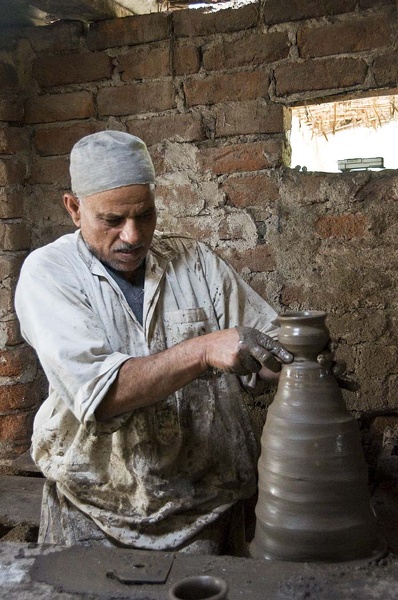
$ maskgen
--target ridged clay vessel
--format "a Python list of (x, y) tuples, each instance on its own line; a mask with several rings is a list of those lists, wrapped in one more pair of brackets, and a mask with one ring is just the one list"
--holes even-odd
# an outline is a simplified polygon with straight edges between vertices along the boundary
[(256, 524), (255, 535), (250, 547), (252, 557), (296, 561), (343, 561), (369, 557), (378, 550), (380, 544), (377, 520), (371, 504), (368, 483), (368, 469), (363, 453), (358, 425), (347, 409), (337, 381), (328, 368), (317, 361), (317, 357), (329, 341), (329, 332), (325, 322), (327, 313), (316, 311), (282, 313), (278, 319), (280, 327), (279, 340), (294, 356), (293, 363), (283, 365), (276, 395), (269, 409), (261, 440), (261, 453), (258, 465), (259, 493), (256, 509)]

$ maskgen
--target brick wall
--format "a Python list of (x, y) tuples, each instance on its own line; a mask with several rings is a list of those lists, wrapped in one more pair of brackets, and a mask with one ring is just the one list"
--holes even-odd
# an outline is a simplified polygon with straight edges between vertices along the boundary
[[(289, 169), (289, 108), (295, 104), (397, 91), (396, 0), (306, 0), (286, 2), (266, 0), (259, 3), (208, 14), (196, 9), (103, 21), (87, 26), (74, 21), (16, 31), (2, 37), (4, 60), (0, 59), (0, 118), (1, 268), (0, 376), (0, 458), (7, 459), (27, 448), (32, 416), (44, 390), (30, 350), (20, 341), (11, 299), (20, 263), (27, 250), (41, 245), (72, 229), (61, 202), (62, 192), (69, 187), (68, 156), (73, 143), (86, 134), (110, 127), (139, 135), (148, 143), (157, 171), (160, 226), (190, 234), (213, 244), (276, 309), (327, 309), (332, 336), (340, 341), (339, 353), (362, 383), (360, 392), (346, 395), (348, 407), (368, 420), (385, 417), (397, 410), (397, 291), (398, 179), (395, 171), (336, 174), (304, 173)], [(260, 418), (266, 413), (262, 403), (256, 405)]]

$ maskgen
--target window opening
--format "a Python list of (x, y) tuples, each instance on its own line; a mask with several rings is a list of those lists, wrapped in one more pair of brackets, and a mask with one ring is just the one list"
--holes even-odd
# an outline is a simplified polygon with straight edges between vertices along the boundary
[(382, 168), (398, 169), (397, 141), (398, 137), (398, 95), (388, 95), (344, 101), (302, 106), (292, 108), (292, 125), (290, 133), (290, 141), (292, 153), (291, 167), (302, 170), (336, 172), (351, 170), (378, 170)]

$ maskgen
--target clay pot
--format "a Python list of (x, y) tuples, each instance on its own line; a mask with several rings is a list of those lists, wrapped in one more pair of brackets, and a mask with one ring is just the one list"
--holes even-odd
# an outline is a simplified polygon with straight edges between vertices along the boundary
[(223, 600), (227, 597), (228, 585), (224, 579), (218, 577), (203, 575), (198, 576), (193, 576), (185, 578), (175, 583), (170, 589), (168, 595), (169, 600)]
[(256, 531), (249, 550), (253, 557), (297, 561), (341, 561), (367, 557), (375, 551), (379, 543), (377, 521), (371, 505), (368, 487), (368, 470), (363, 454), (359, 430), (356, 422), (346, 408), (341, 391), (335, 378), (327, 367), (317, 363), (317, 356), (329, 340), (329, 332), (325, 324), (326, 312), (289, 312), (279, 316), (280, 331), (279, 341), (296, 356), (291, 364), (282, 366), (281, 376), (275, 398), (269, 409), (261, 440), (261, 456), (258, 464), (259, 478), (259, 494), (256, 510)]

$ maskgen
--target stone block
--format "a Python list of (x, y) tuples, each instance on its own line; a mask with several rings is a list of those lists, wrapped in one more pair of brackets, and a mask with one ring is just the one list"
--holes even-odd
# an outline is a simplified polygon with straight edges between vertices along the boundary
[(336, 89), (356, 86), (364, 82), (367, 72), (367, 64), (363, 59), (347, 57), (345, 58), (338, 58), (318, 60), (309, 60), (302, 63), (290, 63), (279, 66), (275, 68), (276, 93), (279, 97), (300, 92), (308, 92), (318, 90)]
[(264, 207), (275, 202), (279, 197), (279, 187), (276, 179), (264, 173), (248, 175), (241, 177), (231, 176), (222, 183), (221, 189), (226, 194), (229, 204), (238, 208), (245, 208), (260, 205)]
[(40, 156), (48, 156), (69, 154), (74, 144), (83, 137), (106, 129), (106, 124), (99, 121), (91, 121), (87, 122), (83, 121), (67, 125), (59, 125), (39, 128), (35, 128), (34, 132), (33, 141), (35, 148)]
[(156, 14), (149, 14), (95, 22), (90, 24), (89, 30), (87, 36), (87, 45), (90, 50), (100, 50), (114, 47), (129, 46), (168, 39), (169, 35), (169, 16), (165, 13), (158, 13)]
[(22, 100), (19, 95), (10, 94), (6, 93), (8, 94), (0, 96), (0, 121), (9, 122), (22, 122), (24, 115), (24, 109)]
[(4, 223), (0, 223), (0, 250), (11, 251), (28, 250), (30, 246), (30, 234), (25, 223)]
[(0, 89), (5, 90), (15, 90), (19, 87), (17, 71), (13, 65), (7, 62), (0, 60)]
[(65, 189), (69, 187), (70, 183), (69, 166), (69, 159), (66, 155), (65, 157), (44, 157), (35, 159), (32, 164), (31, 173), (29, 179), (29, 184), (44, 184), (55, 185)]
[(204, 78), (198, 78), (186, 80), (183, 84), (187, 106), (204, 105), (210, 105), (225, 102), (239, 102), (259, 98), (268, 97), (269, 75), (270, 74), (256, 71), (254, 72), (239, 72), (231, 74), (218, 74), (209, 75)]
[(201, 164), (201, 168), (207, 171), (211, 171), (217, 175), (247, 171), (247, 172), (254, 171), (280, 165), (282, 161), (283, 153), (283, 145), (280, 140), (273, 139), (262, 142), (258, 142), (226, 145), (218, 147), (212, 147), (201, 149), (198, 159)]
[(170, 41), (160, 43), (135, 46), (129, 52), (118, 55), (118, 71), (121, 75), (122, 81), (129, 81), (137, 79), (145, 79), (169, 76), (171, 75), (171, 62)]
[(6, 286), (0, 287), (0, 319), (5, 319), (7, 320), (14, 316), (15, 316), (14, 300), (14, 296), (15, 282), (9, 281)]
[(181, 218), (189, 216), (197, 216), (204, 207), (204, 201), (200, 196), (197, 189), (192, 184), (174, 184), (169, 186), (163, 185), (156, 186), (156, 196), (157, 202), (162, 209), (166, 209), (170, 215), (177, 218)]
[(367, 9), (372, 8), (372, 9), (390, 5), (396, 5), (396, 0), (359, 0), (358, 4), (360, 9)]
[(7, 346), (15, 346), (20, 344), (24, 341), (21, 335), (19, 321), (16, 319), (10, 319), (12, 320), (4, 321), (0, 322), (0, 348), (4, 348)]
[[(27, 410), (16, 413), (6, 414), (0, 414), (0, 438), (3, 442), (8, 441), (14, 442), (20, 444), (29, 443), (33, 427), (34, 412), (30, 410)], [(1, 387), (10, 387), (8, 386), (0, 386), (0, 405), (1, 403), (1, 397), (3, 393)], [(10, 448), (10, 459), (12, 456), (12, 452), (16, 448)], [(26, 383), (26, 389), (27, 393), (30, 386)], [(2, 454), (2, 458), (8, 458)], [(17, 454), (15, 451), (14, 458)]]
[(205, 135), (201, 119), (199, 114), (185, 113), (176, 113), (159, 116), (149, 117), (145, 119), (132, 119), (127, 122), (128, 132), (141, 138), (150, 146), (158, 143), (164, 140), (189, 142), (194, 141), (200, 141), (205, 139)]
[(95, 109), (92, 94), (87, 91), (79, 91), (70, 93), (46, 95), (29, 98), (26, 104), (26, 111), (25, 120), (27, 124), (56, 122), (61, 121), (89, 118), (95, 116)]
[(299, 30), (297, 37), (297, 42), (300, 56), (304, 58), (309, 58), (347, 53), (351, 53), (365, 51), (387, 46), (391, 44), (392, 33), (391, 20), (385, 15), (373, 15), (363, 18), (358, 18), (326, 25), (319, 27), (305, 27)]
[(265, 244), (240, 252), (234, 251), (228, 256), (231, 263), (237, 272), (240, 272), (244, 269), (248, 269), (252, 272), (264, 272), (273, 271), (276, 267), (276, 262), (274, 252), (270, 246)]
[(29, 149), (29, 146), (27, 132), (23, 128), (19, 127), (2, 127), (0, 130), (0, 154), (4, 154), (9, 155)]
[(98, 93), (98, 109), (99, 115), (104, 116), (113, 115), (115, 116), (151, 112), (158, 112), (174, 108), (176, 107), (174, 88), (172, 80), (165, 80), (156, 82), (144, 83), (139, 83), (117, 87), (103, 88)]
[(205, 36), (214, 34), (245, 30), (256, 26), (258, 19), (258, 14), (256, 4), (250, 4), (237, 9), (224, 9), (221, 14), (219, 11), (212, 13), (202, 9), (177, 11), (172, 13), (174, 35), (178, 37), (186, 37)]
[(113, 69), (112, 62), (112, 58), (104, 52), (95, 52), (93, 53), (76, 53), (63, 55), (43, 56), (36, 59), (33, 64), (33, 75), (38, 84), (43, 88), (90, 82), (111, 78)]
[(37, 53), (49, 53), (47, 54), (66, 52), (80, 49), (81, 38), (84, 36), (84, 23), (76, 21), (57, 21), (48, 25), (44, 28), (35, 26), (24, 30), (33, 50)]
[(283, 23), (291, 21), (298, 21), (313, 18), (330, 16), (354, 11), (356, 7), (356, 0), (289, 0), (289, 2), (280, 2), (280, 0), (268, 0), (264, 4), (264, 20), (266, 25), (270, 25), (278, 23)]
[(248, 65), (250, 66), (266, 64), (283, 59), (288, 57), (290, 48), (288, 36), (286, 32), (275, 32), (271, 33), (249, 32), (244, 37), (232, 39), (219, 39), (214, 43), (205, 48), (203, 52), (203, 62), (204, 68), (208, 71), (229, 69)]
[[(0, 281), (3, 282), (10, 277), (15, 278), (19, 276), (20, 271), (24, 258), (24, 256), (12, 254), (8, 252), (0, 255)], [(0, 229), (4, 225), (0, 224)]]
[(17, 219), (23, 217), (24, 210), (23, 199), (23, 192), (19, 190), (18, 192), (0, 193), (0, 219)]
[(214, 112), (216, 119), (215, 132), (217, 137), (221, 137), (231, 135), (235, 135), (284, 133), (285, 129), (285, 120), (284, 115), (286, 109), (280, 104), (267, 103), (262, 100), (227, 104), (217, 106)]
[(176, 75), (186, 75), (196, 73), (199, 71), (201, 64), (199, 50), (195, 45), (180, 42), (175, 44), (173, 50), (173, 70)]
[(315, 230), (322, 239), (331, 238), (357, 239), (366, 237), (368, 226), (368, 219), (363, 213), (348, 213), (341, 215), (323, 215), (318, 218), (315, 224)]
[[(0, 350), (0, 377), (7, 378), (17, 377), (28, 372), (34, 375), (36, 368), (37, 359), (32, 348), (28, 346), (23, 346), (25, 347)], [(0, 388), (0, 412), (21, 408), (21, 406), (29, 406), (36, 403), (37, 398), (34, 398), (34, 389), (31, 385), (29, 397), (20, 393), (19, 388), (24, 389), (24, 384), (19, 384)], [(20, 402), (23, 397), (23, 404)]]
[(398, 83), (398, 52), (388, 52), (385, 54), (375, 57), (373, 65), (373, 73), (376, 84), (381, 87), (382, 86), (392, 85), (396, 86)]
[(27, 172), (26, 164), (24, 162), (18, 161), (14, 159), (0, 159), (0, 186), (7, 186), (17, 184), (23, 184), (25, 180)]

